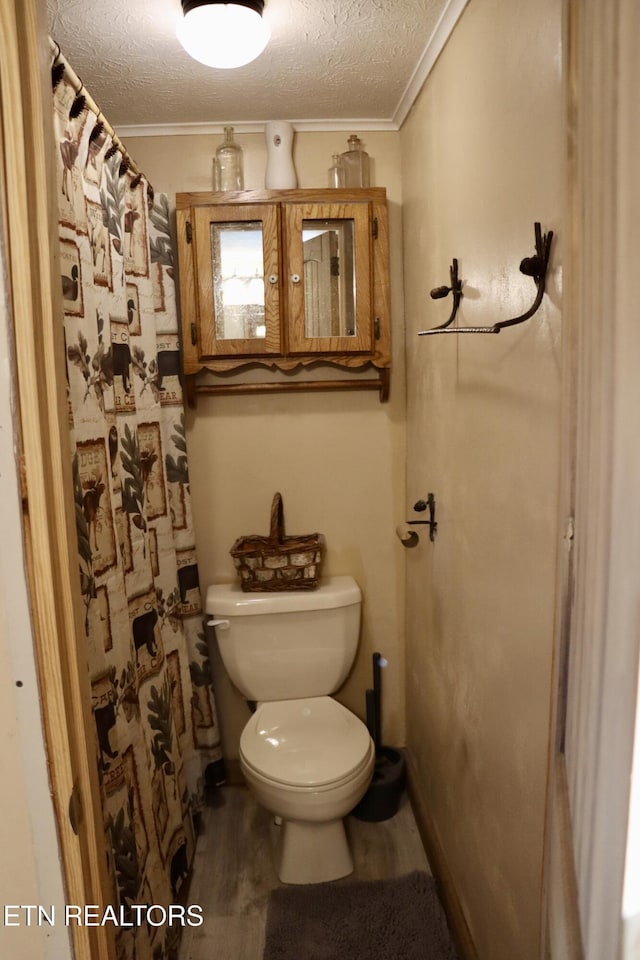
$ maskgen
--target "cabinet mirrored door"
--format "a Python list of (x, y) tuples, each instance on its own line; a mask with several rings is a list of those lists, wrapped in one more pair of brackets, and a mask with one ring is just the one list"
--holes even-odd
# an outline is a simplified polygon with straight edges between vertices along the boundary
[(260, 356), (279, 353), (281, 349), (280, 328), (280, 285), (278, 247), (278, 217), (276, 208), (255, 205), (238, 208), (199, 208), (194, 211), (194, 237), (199, 309), (198, 336), (201, 357), (231, 357), (239, 354)]
[(371, 291), (370, 284), (370, 230), (368, 204), (286, 204), (285, 209), (285, 240), (288, 256), (286, 281), (289, 323), (289, 348), (292, 353), (369, 351), (372, 343)]
[(303, 220), (302, 228), (305, 338), (345, 336), (354, 337), (356, 332), (355, 292), (354, 225), (352, 220)]

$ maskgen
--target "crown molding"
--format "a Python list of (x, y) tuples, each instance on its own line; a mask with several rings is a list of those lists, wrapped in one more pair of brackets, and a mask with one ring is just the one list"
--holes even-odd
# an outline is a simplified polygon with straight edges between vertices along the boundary
[[(401, 127), (465, 8), (470, 0), (448, 0), (440, 18), (426, 45), (415, 69), (403, 93), (392, 117), (385, 119), (342, 119), (290, 119), (295, 130), (302, 132), (334, 132), (339, 131), (362, 132), (382, 131), (391, 132), (398, 131)], [(221, 135), (225, 127), (231, 125), (238, 134), (263, 133), (266, 121), (238, 121), (228, 120), (224, 122), (139, 125), (123, 125), (118, 127), (119, 138), (201, 135)]]
[(439, 20), (406, 87), (393, 116), (394, 129), (400, 129), (423, 86), (467, 5), (470, 0), (449, 0), (445, 7)]
[[(241, 134), (264, 133), (266, 121), (236, 121), (230, 120), (224, 122), (144, 125), (118, 125), (118, 134), (119, 138), (144, 137), (156, 137), (198, 135), (218, 135), (223, 133), (226, 126), (232, 126), (235, 132)], [(352, 132), (375, 131), (394, 131), (398, 129), (392, 119), (324, 119), (315, 120), (299, 119), (290, 120), (295, 130), (301, 132), (315, 132), (348, 131)]]

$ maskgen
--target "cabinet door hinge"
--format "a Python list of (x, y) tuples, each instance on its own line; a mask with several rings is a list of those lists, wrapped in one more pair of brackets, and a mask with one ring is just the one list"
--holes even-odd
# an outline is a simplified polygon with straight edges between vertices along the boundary
[(372, 235), (373, 239), (377, 239), (378, 237), (378, 221), (377, 217), (373, 217), (371, 225), (372, 229)]
[(380, 338), (380, 318), (376, 317), (374, 320), (374, 338), (379, 341)]
[(192, 227), (191, 222), (187, 219), (185, 226), (186, 240), (187, 244), (192, 244)]
[(195, 322), (191, 324), (191, 340), (193, 346), (197, 345), (197, 327)]

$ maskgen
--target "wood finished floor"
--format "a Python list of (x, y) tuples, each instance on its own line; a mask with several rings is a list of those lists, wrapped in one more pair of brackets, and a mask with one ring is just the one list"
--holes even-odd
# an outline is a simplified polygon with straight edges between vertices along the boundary
[[(272, 865), (271, 850), (272, 819), (268, 812), (258, 807), (246, 787), (227, 784), (217, 792), (211, 806), (206, 808), (194, 862), (194, 870), (188, 897), (189, 903), (203, 907), (204, 924), (200, 927), (185, 928), (180, 953), (180, 960), (262, 960), (268, 893), (281, 884)], [(356, 867), (351, 879), (369, 880), (397, 876), (419, 869), (430, 871), (407, 796), (403, 795), (397, 814), (386, 822), (368, 823), (349, 816), (346, 823)]]

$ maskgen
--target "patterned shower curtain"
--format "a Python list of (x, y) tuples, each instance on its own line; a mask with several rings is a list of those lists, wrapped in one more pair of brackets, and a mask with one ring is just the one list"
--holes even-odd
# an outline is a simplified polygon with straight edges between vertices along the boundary
[[(95, 114), (86, 108), (70, 82), (57, 74), (53, 100), (58, 167), (60, 264), (63, 293), (69, 417), (71, 431), (80, 574), (103, 810), (115, 907), (135, 918), (134, 904), (169, 906), (184, 899), (194, 848), (193, 814), (202, 802), (205, 774), (218, 774), (223, 764), (202, 616), (191, 509), (179, 356), (173, 253), (166, 196), (156, 196), (142, 175), (133, 176)], [(147, 924), (117, 929), (118, 960), (164, 960), (176, 956), (181, 925)]]

